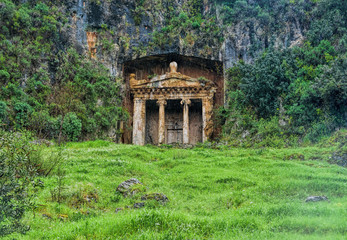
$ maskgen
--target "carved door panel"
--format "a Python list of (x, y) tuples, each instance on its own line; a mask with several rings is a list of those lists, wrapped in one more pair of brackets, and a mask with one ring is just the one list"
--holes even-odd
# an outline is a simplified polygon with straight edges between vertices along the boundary
[(182, 143), (183, 141), (183, 130), (181, 129), (168, 129), (167, 132), (167, 144)]

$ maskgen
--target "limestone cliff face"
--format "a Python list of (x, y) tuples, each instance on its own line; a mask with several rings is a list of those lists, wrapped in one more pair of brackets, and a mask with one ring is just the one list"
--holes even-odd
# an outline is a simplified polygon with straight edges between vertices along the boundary
[[(61, 33), (63, 41), (67, 46), (72, 46), (81, 53), (88, 54), (92, 57), (101, 60), (114, 76), (122, 76), (122, 63), (125, 61), (151, 55), (170, 53), (176, 53), (189, 56), (201, 57), (213, 60), (220, 60), (224, 62), (224, 69), (228, 68), (241, 59), (249, 63), (266, 48), (270, 46), (282, 48), (290, 47), (302, 43), (305, 30), (305, 23), (299, 21), (300, 16), (305, 13), (295, 12), (294, 8), (289, 6), (285, 9), (273, 9), (277, 12), (276, 27), (263, 23), (256, 18), (250, 18), (229, 24), (224, 23), (222, 6), (213, 0), (203, 0), (202, 16), (209, 20), (209, 26), (200, 26), (200, 29), (179, 27), (183, 22), (176, 23), (177, 26), (169, 31), (161, 31), (167, 26), (170, 19), (170, 10), (175, 9), (177, 13), (186, 9), (188, 0), (182, 0), (168, 1), (148, 0), (139, 7), (136, 0), (65, 0), (62, 6), (69, 15), (69, 24), (63, 28)], [(214, 35), (208, 32), (214, 30)]]

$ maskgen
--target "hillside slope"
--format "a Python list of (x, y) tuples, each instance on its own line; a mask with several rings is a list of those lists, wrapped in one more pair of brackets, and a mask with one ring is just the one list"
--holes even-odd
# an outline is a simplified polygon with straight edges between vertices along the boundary
[[(214, 239), (345, 239), (347, 226), (347, 173), (346, 168), (328, 163), (330, 154), (334, 147), (311, 147), (292, 149), (249, 149), (222, 147), (218, 149), (201, 148), (185, 149), (169, 149), (147, 146), (116, 145), (108, 142), (69, 143), (65, 153), (68, 157), (60, 171), (64, 171), (61, 187), (61, 204), (52, 195), (59, 184), (57, 175), (42, 179), (46, 187), (38, 194), (36, 211), (27, 213), (26, 222), (30, 224), (31, 230), (25, 235), (12, 235), (9, 239), (13, 237), (23, 239)], [(116, 192), (117, 185), (130, 178), (136, 178), (145, 185), (136, 187), (141, 191), (132, 197), (126, 198)], [(140, 196), (151, 193), (164, 193), (170, 201), (163, 205), (154, 200), (142, 201)], [(328, 197), (329, 201), (313, 202), (305, 202), (305, 198), (312, 195)], [(133, 209), (133, 203), (145, 202), (145, 208)], [(49, 147), (47, 154), (54, 149)]]

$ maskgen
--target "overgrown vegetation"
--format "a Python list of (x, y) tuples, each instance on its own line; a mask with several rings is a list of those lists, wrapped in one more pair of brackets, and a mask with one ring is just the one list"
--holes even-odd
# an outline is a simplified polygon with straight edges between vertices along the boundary
[[(223, 41), (223, 32), (217, 23), (216, 16), (209, 14), (204, 14), (204, 5), (203, 0), (189, 0), (184, 2), (181, 9), (176, 7), (174, 2), (169, 0), (170, 1), (163, 1), (161, 7), (160, 12), (164, 10), (165, 22), (163, 27), (155, 29), (151, 35), (151, 40), (148, 45), (153, 49), (158, 48), (162, 49), (169, 48), (181, 41), (183, 42), (185, 48), (196, 48), (201, 56), (208, 56), (212, 54), (212, 48), (216, 49), (220, 47)], [(141, 1), (143, 7), (145, 1)]]
[(0, 122), (6, 124), (8, 129), (26, 129), (31, 131), (41, 138), (74, 140), (102, 138), (108, 136), (111, 131), (117, 133), (117, 121), (126, 119), (126, 115), (120, 106), (120, 83), (118, 79), (111, 77), (107, 69), (97, 61), (89, 59), (77, 53), (75, 49), (63, 45), (60, 29), (67, 27), (68, 20), (58, 7), (51, 3), (37, 2), (30, 1), (24, 4), (15, 3), (14, 1), (2, 0), (0, 4), (0, 89)]
[[(237, 21), (253, 21), (261, 15), (269, 15), (269, 29), (276, 29), (276, 12), (271, 11), (271, 3), (276, 8), (283, 7), (284, 9), (292, 3), (296, 10), (306, 10), (311, 16), (310, 21), (304, 16), (299, 20), (309, 28), (306, 40), (303, 45), (287, 49), (278, 49), (270, 45), (253, 64), (247, 64), (241, 61), (227, 71), (228, 96), (227, 107), (219, 110), (219, 115), (224, 126), (224, 137), (238, 144), (245, 146), (259, 145), (266, 146), (283, 146), (294, 145), (306, 140), (316, 142), (321, 138), (330, 134), (338, 129), (347, 127), (346, 123), (347, 101), (347, 53), (346, 39), (347, 35), (347, 19), (346, 15), (347, 5), (345, 1), (334, 1), (325, 0), (314, 2), (302, 1), (290, 3), (266, 1), (255, 3), (256, 7), (244, 1), (232, 1), (225, 5), (225, 16), (230, 16), (228, 22)], [(257, 15), (248, 12), (257, 11)], [(253, 17), (249, 20), (246, 16)]]
[(8, 132), (0, 129), (0, 236), (4, 236), (16, 232), (24, 233), (31, 228), (28, 224), (21, 221), (24, 215), (27, 210), (34, 210), (36, 204), (34, 200), (38, 190), (44, 186), (44, 184), (41, 179), (48, 176), (56, 166), (60, 165), (62, 158), (60, 149), (57, 154), (52, 153), (47, 156), (42, 155), (42, 146), (35, 145), (31, 142), (32, 136), (27, 132)]

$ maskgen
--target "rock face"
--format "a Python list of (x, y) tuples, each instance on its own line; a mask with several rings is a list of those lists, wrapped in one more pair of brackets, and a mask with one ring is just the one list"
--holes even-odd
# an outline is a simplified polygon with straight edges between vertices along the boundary
[(117, 190), (119, 192), (125, 197), (132, 196), (141, 191), (137, 188), (133, 188), (137, 185), (143, 185), (139, 180), (135, 178), (131, 178), (131, 179), (125, 181), (118, 185)]
[[(262, 21), (258, 18), (252, 17), (231, 23), (225, 22), (223, 14), (223, 5), (212, 0), (204, 0), (198, 11), (206, 21), (200, 25), (189, 23), (189, 19), (183, 16), (179, 23), (171, 23), (173, 30), (168, 29), (168, 25), (173, 18), (172, 14), (187, 12), (188, 0), (176, 1), (168, 1), (164, 0), (159, 3), (153, 0), (140, 1), (126, 0), (102, 0), (98, 1), (64, 0), (62, 6), (70, 17), (68, 25), (60, 30), (62, 42), (77, 49), (81, 53), (89, 53), (91, 57), (101, 60), (109, 68), (111, 75), (122, 77), (122, 62), (146, 56), (172, 53), (223, 61), (225, 70), (241, 59), (249, 63), (266, 48), (270, 46), (285, 48), (294, 46), (302, 43), (306, 24), (302, 21), (304, 13), (296, 11), (295, 6), (289, 4), (284, 7), (275, 1), (272, 11), (276, 13), (276, 22), (272, 23)], [(251, 0), (247, 4), (253, 4)]]
[(329, 201), (329, 199), (325, 196), (310, 196), (306, 198), (305, 202), (310, 202), (325, 201)]

